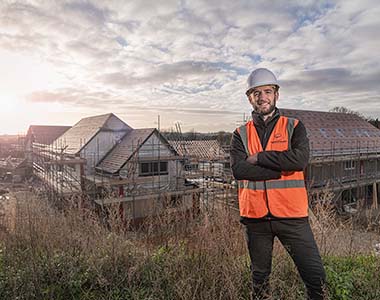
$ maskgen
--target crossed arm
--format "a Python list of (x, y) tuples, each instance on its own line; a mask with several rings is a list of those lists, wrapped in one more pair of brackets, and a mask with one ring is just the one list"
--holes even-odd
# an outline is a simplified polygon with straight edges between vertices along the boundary
[(281, 171), (301, 171), (306, 168), (309, 158), (309, 142), (306, 134), (306, 130), (303, 124), (300, 121), (296, 127), (295, 127), (291, 141), (291, 149), (286, 151), (264, 151), (251, 156), (248, 156), (245, 150), (240, 134), (236, 131), (233, 134), (231, 145), (231, 168), (235, 179), (240, 180), (260, 181), (264, 180), (277, 179), (281, 177)]

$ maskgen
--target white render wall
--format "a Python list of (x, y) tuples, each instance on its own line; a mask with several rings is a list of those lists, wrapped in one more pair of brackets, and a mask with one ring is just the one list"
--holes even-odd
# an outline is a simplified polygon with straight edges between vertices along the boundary
[(153, 158), (157, 157), (156, 158), (164, 156), (173, 156), (174, 154), (170, 150), (167, 145), (163, 144), (156, 133), (154, 133), (141, 147), (139, 150), (138, 157), (141, 158), (147, 158), (145, 157)]
[(131, 128), (120, 120), (113, 116), (107, 122), (104, 127), (107, 129), (99, 131), (96, 135), (80, 152), (80, 156), (86, 159), (86, 174), (93, 174), (95, 167), (99, 162), (122, 138)]
[[(138, 159), (131, 159), (120, 171), (120, 176), (126, 178), (146, 179), (144, 183), (135, 184), (136, 188), (151, 189), (155, 189), (159, 188), (165, 190), (173, 190), (183, 186), (184, 180), (179, 178), (182, 174), (183, 166), (180, 161), (166, 158), (169, 158), (175, 157), (174, 153), (168, 148), (168, 145), (163, 144), (155, 132), (143, 145), (142, 145), (138, 153)], [(149, 162), (157, 161), (168, 162), (168, 175), (160, 175), (143, 177), (139, 177), (139, 166), (140, 162)], [(135, 169), (134, 174), (127, 174), (134, 169)], [(134, 167), (133, 164), (137, 164)]]
[(125, 134), (125, 132), (119, 132), (101, 131), (91, 140), (89, 144), (87, 144), (81, 152), (81, 156), (87, 160), (86, 167), (87, 174), (92, 174), (96, 165), (115, 145)]
[(108, 119), (104, 127), (117, 131), (120, 130), (124, 131), (131, 130), (132, 128), (123, 122), (115, 116), (114, 115)]

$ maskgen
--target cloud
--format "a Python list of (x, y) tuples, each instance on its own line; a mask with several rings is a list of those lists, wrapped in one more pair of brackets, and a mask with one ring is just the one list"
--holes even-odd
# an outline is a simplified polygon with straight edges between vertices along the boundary
[(125, 72), (118, 72), (106, 74), (102, 74), (98, 79), (103, 83), (109, 85), (113, 85), (119, 88), (126, 88), (137, 85), (144, 86), (158, 86), (163, 84), (167, 87), (167, 83), (178, 83), (184, 86), (186, 82), (191, 84), (192, 81), (196, 81), (197, 86), (202, 83), (206, 83), (211, 87), (220, 87), (224, 84), (222, 82), (216, 83), (218, 82), (217, 78), (221, 78), (224, 76), (234, 76), (239, 73), (246, 71), (221, 62), (216, 62), (212, 63), (203, 61), (183, 61), (169, 64), (166, 63), (152, 66), (142, 75), (133, 74)]
[[(191, 121), (191, 117), (203, 128), (224, 124), (225, 129), (233, 130), (235, 123), (229, 115), (235, 112), (248, 112), (250, 108), (244, 95), (246, 77), (251, 70), (257, 67), (269, 67), (276, 73), (281, 83), (281, 106), (292, 108), (327, 110), (335, 106), (346, 106), (351, 109), (380, 116), (380, 109), (377, 104), (379, 92), (380, 66), (377, 54), (380, 50), (380, 42), (378, 38), (380, 5), (369, 0), (357, 2), (340, 0), (336, 1), (237, 1), (217, 0), (203, 1), (171, 1), (157, 2), (145, 0), (137, 1), (43, 1), (4, 1), (0, 5), (0, 48), (41, 63), (58, 76), (42, 78), (48, 83), (24, 95), (31, 103), (57, 102), (68, 108), (79, 107), (87, 112), (110, 107), (122, 108), (127, 112), (132, 109), (137, 117), (139, 108), (150, 113), (168, 111), (167, 118), (172, 119), (176, 112)], [(200, 125), (201, 119), (194, 116), (210, 113), (206, 124)]]
[(68, 13), (77, 17), (80, 23), (84, 21), (82, 20), (86, 20), (92, 25), (97, 25), (95, 26), (101, 25), (106, 22), (109, 18), (110, 12), (108, 9), (102, 9), (98, 7), (94, 4), (88, 1), (72, 1), (74, 2), (64, 3), (62, 6), (64, 13), (62, 14)]
[(118, 103), (118, 101), (114, 99), (113, 95), (105, 92), (99, 91), (92, 91), (83, 89), (67, 88), (63, 88), (52, 91), (41, 90), (31, 93), (27, 96), (27, 100), (31, 102), (38, 103), (54, 103), (69, 104), (78, 105), (83, 107), (96, 106), (99, 108), (109, 106), (107, 105)]

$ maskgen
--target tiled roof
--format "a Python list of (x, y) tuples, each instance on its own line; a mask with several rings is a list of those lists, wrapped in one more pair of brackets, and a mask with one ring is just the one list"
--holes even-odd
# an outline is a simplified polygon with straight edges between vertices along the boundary
[(338, 113), (332, 112), (309, 111), (303, 110), (280, 109), (281, 114), (299, 119), (305, 125), (308, 135), (312, 152), (316, 153), (326, 151), (333, 151), (338, 154), (360, 151), (360, 152), (367, 151), (380, 151), (380, 130), (358, 116), (353, 114)]
[(221, 147), (217, 140), (190, 140), (188, 141), (169, 141), (173, 148), (181, 155), (190, 157), (194, 158), (210, 160), (217, 159), (221, 159), (225, 157), (225, 151)]
[(100, 130), (113, 130), (107, 127), (107, 121), (112, 117), (116, 118), (123, 126), (125, 130), (130, 129), (130, 127), (111, 113), (107, 114), (89, 117), (82, 119), (71, 128), (67, 131), (58, 139), (53, 143), (58, 147), (63, 147), (68, 146), (64, 149), (66, 153), (74, 154), (79, 152)]
[(126, 161), (128, 161), (131, 156), (144, 141), (154, 132), (155, 128), (145, 128), (141, 129), (134, 129), (127, 133), (119, 143), (113, 148), (99, 164), (97, 167), (98, 170), (102, 170), (109, 173), (114, 173), (120, 170)]
[(47, 145), (51, 143), (69, 129), (72, 127), (70, 126), (61, 126), (39, 125), (30, 125), (27, 134), (27, 139), (31, 139), (33, 142), (41, 144), (45, 144)]

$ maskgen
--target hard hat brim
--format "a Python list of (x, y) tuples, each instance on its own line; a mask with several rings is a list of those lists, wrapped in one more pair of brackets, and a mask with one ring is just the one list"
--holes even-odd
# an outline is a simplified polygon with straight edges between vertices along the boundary
[(258, 83), (249, 87), (246, 91), (246, 94), (251, 90), (258, 87), (270, 85), (268, 86), (276, 86), (278, 90), (280, 87), (277, 82), (264, 82), (262, 83)]

